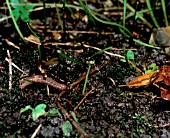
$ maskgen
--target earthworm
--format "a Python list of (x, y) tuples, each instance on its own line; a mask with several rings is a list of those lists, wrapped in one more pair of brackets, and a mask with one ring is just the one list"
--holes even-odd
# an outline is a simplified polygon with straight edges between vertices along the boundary
[(48, 77), (44, 78), (43, 76), (39, 75), (33, 75), (35, 76), (27, 77), (26, 77), (20, 80), (20, 86), (18, 86), (22, 89), (29, 85), (30, 85), (34, 82), (36, 82), (46, 84), (55, 88), (63, 91), (68, 90), (68, 86), (67, 86), (64, 84), (59, 83), (52, 79), (53, 78)]

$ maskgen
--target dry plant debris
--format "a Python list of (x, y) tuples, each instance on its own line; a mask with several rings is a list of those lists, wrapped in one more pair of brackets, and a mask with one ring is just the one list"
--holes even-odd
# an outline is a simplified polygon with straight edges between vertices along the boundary
[(69, 88), (64, 84), (62, 84), (57, 82), (51, 78), (50, 77), (46, 77), (46, 78), (40, 75), (33, 75), (35, 76), (27, 77), (26, 77), (20, 80), (20, 88), (22, 89), (31, 84), (34, 82), (43, 83), (51, 86), (57, 89), (62, 90), (66, 90)]
[(159, 67), (159, 68), (158, 72), (153, 72), (146, 74), (145, 74), (134, 79), (126, 84), (125, 86), (132, 87), (136, 87), (145, 86), (151, 84), (158, 86), (161, 90), (161, 98), (165, 99), (166, 100), (170, 100), (170, 90), (166, 89), (161, 89), (161, 86), (157, 85), (158, 82), (163, 82), (163, 84), (167, 85), (165, 86), (170, 86), (170, 66), (164, 65), (166, 66), (163, 66)]

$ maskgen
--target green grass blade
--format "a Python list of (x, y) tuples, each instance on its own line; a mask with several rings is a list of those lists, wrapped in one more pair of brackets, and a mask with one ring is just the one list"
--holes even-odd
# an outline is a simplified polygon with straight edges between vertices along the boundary
[[(144, 17), (137, 13), (136, 14), (149, 28), (152, 28), (153, 27)], [(126, 5), (128, 9), (134, 13), (135, 13), (135, 9), (132, 7), (127, 3)], [(120, 3), (121, 1), (122, 5), (124, 3), (123, 0), (119, 0)]]
[(126, 7), (127, 0), (124, 0), (123, 15), (123, 25), (125, 28), (126, 16), (126, 9), (127, 5)]
[[(93, 18), (100, 22), (107, 25), (113, 25), (113, 26), (116, 26), (120, 28), (121, 28), (126, 31), (126, 32), (123, 33), (125, 34), (129, 37), (131, 36), (131, 32), (127, 28), (121, 25), (121, 24), (115, 23), (115, 22), (105, 21), (105, 20), (102, 20), (95, 16), (91, 11), (89, 10), (91, 12), (91, 14), (93, 16)], [(128, 32), (126, 33), (126, 32)], [(128, 33), (128, 34), (127, 34)]]
[(156, 27), (156, 28), (160, 28), (160, 27), (154, 15), (150, 2), (150, 0), (146, 0), (146, 3), (149, 11), (152, 19)]
[[(140, 11), (137, 11), (137, 15), (138, 14), (142, 16), (143, 13), (149, 12), (149, 10), (148, 9), (144, 9)], [(131, 17), (134, 16), (134, 13), (131, 13), (126, 16), (126, 20)], [(155, 10), (159, 10), (160, 8), (161, 7), (156, 7)]]
[(157, 49), (160, 49), (160, 47), (154, 46), (140, 41), (136, 39), (133, 39), (133, 41), (144, 46)]
[[(26, 6), (32, 6), (37, 7), (38, 6), (42, 7), (43, 5), (43, 3), (30, 3), (24, 4), (26, 3), (22, 4), (17, 4), (12, 2), (9, 4), (16, 6), (22, 6), (20, 7), (28, 5)], [(46, 7), (50, 7), (51, 8), (56, 6), (60, 8), (63, 8), (63, 4), (58, 4), (50, 3), (46, 3)], [(69, 4), (67, 4), (64, 6), (76, 9), (80, 9), (83, 10), (83, 8), (82, 7)]]
[(89, 12), (89, 7), (88, 9), (87, 4), (85, 5), (82, 0), (79, 0), (79, 1), (85, 12), (91, 22), (96, 26), (95, 21), (93, 18), (93, 17), (90, 11)]
[(88, 80), (89, 73), (91, 68), (91, 64), (89, 63), (88, 69), (85, 77), (84, 88), (83, 86), (82, 94), (84, 94), (86, 89), (86, 87)]
[(25, 43), (26, 43), (26, 42), (23, 35), (20, 30), (18, 25), (15, 19), (10, 5), (9, 0), (6, 0), (6, 3), (9, 10), (9, 12), (13, 21), (15, 27), (18, 33), (21, 38), (21, 40), (22, 38)]
[(166, 11), (165, 0), (161, 0), (163, 13), (164, 14), (165, 24), (167, 27), (169, 23), (168, 22)]
[(82, 65), (82, 63), (75, 60), (69, 57), (65, 54), (59, 50), (56, 51), (60, 54), (60, 55), (68, 60), (77, 64)]
[(40, 36), (39, 38), (37, 35), (32, 29), (29, 24), (28, 22), (27, 24), (28, 28), (34, 36), (40, 40)]
[(111, 49), (113, 47), (108, 47), (104, 49), (97, 52), (93, 54), (90, 58), (94, 57), (95, 55), (103, 53), (103, 52)]
[[(54, 7), (56, 8), (57, 16), (58, 17), (58, 20), (61, 27), (61, 28), (62, 31), (65, 30), (63, 29), (64, 27), (63, 27), (63, 24), (61, 19), (61, 17), (59, 12), (59, 10), (57, 6)], [(56, 5), (56, 4), (55, 4)]]

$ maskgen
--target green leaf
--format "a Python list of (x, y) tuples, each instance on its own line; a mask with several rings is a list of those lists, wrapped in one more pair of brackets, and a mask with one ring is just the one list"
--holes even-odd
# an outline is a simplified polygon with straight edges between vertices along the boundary
[(23, 9), (21, 12), (21, 20), (24, 22), (30, 22), (32, 20), (29, 18), (29, 14), (30, 14), (27, 10)]
[(19, 0), (21, 1), (15, 0), (11, 0), (11, 4), (13, 8), (15, 8), (14, 12), (13, 13), (16, 20), (17, 21), (20, 15), (22, 21), (25, 22), (31, 22), (31, 19), (29, 17), (30, 13), (27, 11), (32, 9), (36, 6), (32, 5), (34, 6), (30, 5), (21, 5), (23, 6), (19, 5), (14, 5), (17, 4), (25, 4), (23, 3), (27, 4), (31, 4), (29, 3), (25, 3), (24, 0)]
[(154, 72), (159, 69), (157, 68), (156, 64), (157, 63), (154, 63), (150, 64), (147, 68), (149, 69), (145, 71), (145, 74), (152, 72)]
[(23, 6), (15, 5), (16, 4), (20, 4), (18, 0), (11, 0), (11, 3), (12, 7), (18, 10), (22, 10), (23, 8)]
[(133, 51), (129, 50), (128, 49), (127, 55), (126, 53), (127, 59), (134, 60), (134, 55)]
[(152, 70), (146, 70), (145, 73), (146, 74), (153, 72)]
[(47, 114), (47, 116), (61, 116), (61, 114), (58, 109), (54, 108), (52, 108)]
[[(25, 8), (27, 10), (31, 10), (36, 6), (32, 5), (26, 5)], [(32, 3), (28, 3), (26, 4), (30, 4)]]
[(17, 8), (18, 7), (13, 4), (19, 4), (19, 1), (17, 0), (10, 0), (11, 2), (11, 4), (13, 8)]
[(16, 21), (17, 21), (20, 16), (20, 12), (16, 9), (12, 10), (12, 12)]
[(23, 109), (20, 110), (20, 113), (22, 113), (28, 110), (33, 110), (31, 111), (35, 110), (29, 105), (27, 106)]
[(62, 130), (65, 136), (70, 137), (70, 134), (73, 128), (72, 127), (71, 123), (68, 121), (66, 121), (62, 126)]
[(19, 4), (19, 1), (17, 0), (9, 0), (13, 3)]
[(45, 104), (39, 104), (39, 106), (38, 104), (32, 112), (32, 116), (34, 121), (39, 117), (46, 114), (45, 110), (46, 106)]
[(24, 1), (26, 0), (20, 0), (20, 3), (23, 4), (24, 4)]
[(157, 69), (156, 63), (153, 63), (149, 65), (148, 68), (148, 69), (152, 69), (152, 71), (156, 71)]

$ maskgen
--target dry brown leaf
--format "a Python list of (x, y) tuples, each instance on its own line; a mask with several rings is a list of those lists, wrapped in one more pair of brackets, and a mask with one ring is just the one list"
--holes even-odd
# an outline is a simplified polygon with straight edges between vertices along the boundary
[(28, 40), (35, 41), (35, 42), (40, 43), (40, 40), (36, 37), (33, 35), (31, 35), (27, 37)]
[(58, 64), (59, 62), (58, 58), (53, 58), (49, 59), (49, 60), (45, 62), (45, 66), (48, 66)]
[[(136, 78), (125, 85), (126, 86), (137, 86), (135, 87), (143, 86), (147, 85), (151, 83), (157, 85), (156, 83), (160, 82), (162, 81), (165, 85), (170, 86), (170, 66), (164, 65), (166, 66), (162, 66), (160, 67), (158, 72), (153, 72), (146, 74), (143, 75)], [(159, 87), (161, 91), (161, 98), (162, 98), (166, 100), (170, 100), (170, 90), (162, 89), (160, 88), (162, 87)]]
[(162, 66), (160, 67), (158, 72), (153, 72), (146, 74), (143, 75), (136, 78), (125, 85), (126, 86), (135, 86), (139, 87), (140, 86), (144, 86), (150, 84), (150, 83), (155, 84), (162, 81), (165, 83), (163, 84), (170, 86), (170, 66)]
[(60, 33), (52, 32), (53, 38), (53, 39), (58, 40), (60, 40), (62, 37)]
[[(162, 79), (163, 80), (165, 85), (170, 86), (170, 66), (163, 66), (159, 68), (159, 72), (157, 73), (156, 73), (155, 77), (159, 78), (157, 79), (160, 80)], [(154, 83), (155, 83), (155, 82), (154, 81)]]
[(155, 73), (156, 72), (150, 72), (152, 73), (145, 74), (134, 79), (125, 85), (128, 86), (137, 86), (135, 87), (144, 86), (150, 84), (153, 79), (154, 79)]
[(80, 50), (73, 50), (74, 52), (79, 53), (83, 53), (85, 51), (82, 49), (78, 49)]
[(170, 100), (170, 90), (161, 90), (161, 98), (165, 99), (166, 100)]
[(154, 79), (152, 81), (153, 84), (156, 84), (158, 82), (163, 81), (164, 84), (168, 86), (170, 86), (170, 66), (164, 65), (166, 66), (163, 66), (159, 67), (159, 71), (155, 74)]

